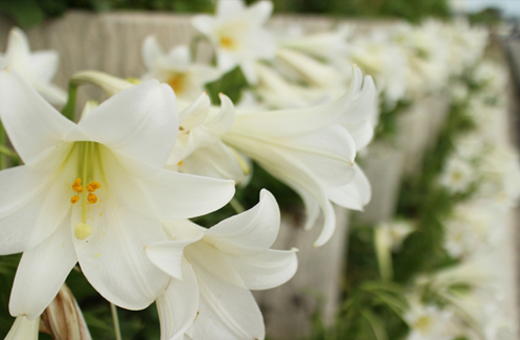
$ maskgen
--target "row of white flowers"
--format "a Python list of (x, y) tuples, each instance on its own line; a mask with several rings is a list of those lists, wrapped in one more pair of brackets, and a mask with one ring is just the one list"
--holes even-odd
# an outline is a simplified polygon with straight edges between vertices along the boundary
[[(247, 8), (242, 1), (218, 1), (216, 15), (194, 16), (192, 24), (213, 45), (216, 65), (197, 64), (187, 46), (176, 46), (166, 53), (153, 36), (143, 41), (142, 56), (148, 72), (132, 82), (91, 70), (72, 75), (69, 98), (51, 83), (58, 62), (55, 52), (31, 52), (25, 34), (16, 28), (11, 31), (7, 51), (0, 58), (0, 120), (24, 165), (0, 171), (0, 229), (4, 235), (0, 242), (0, 255), (24, 252), (14, 282), (9, 306), (11, 314), (17, 318), (7, 339), (37, 339), (39, 318), (63, 285), (68, 274), (78, 264), (91, 285), (112, 304), (131, 310), (143, 310), (156, 300), (160, 318), (162, 339), (264, 339), (265, 331), (262, 315), (250, 291), (268, 289), (284, 284), (297, 270), (297, 250), (271, 250), (280, 226), (280, 212), (274, 196), (265, 190), (260, 193), (260, 203), (205, 230), (188, 219), (220, 209), (232, 199), (236, 184), (247, 184), (252, 160), (300, 194), (306, 207), (306, 229), (313, 227), (320, 213), (324, 216), (323, 229), (315, 245), (322, 246), (334, 236), (336, 222), (332, 203), (359, 211), (370, 201), (371, 189), (368, 180), (356, 162), (356, 155), (372, 141), (381, 99), (385, 112), (400, 102), (443, 91), (450, 79), (476, 64), (483, 54), (488, 32), (470, 27), (467, 23), (446, 24), (430, 21), (419, 27), (400, 25), (362, 35), (345, 25), (332, 32), (307, 35), (298, 30), (275, 34), (264, 27), (274, 7), (270, 1), (260, 1)], [(512, 203), (517, 194), (504, 176), (517, 177), (516, 160), (510, 151), (507, 165), (498, 169), (492, 158), (503, 156), (504, 150), (492, 150), (482, 170), (490, 184), (482, 189), (482, 200), (495, 196)], [(249, 84), (240, 103), (234, 103), (222, 93), (220, 108), (212, 104), (203, 87), (238, 66)], [(88, 102), (77, 124), (63, 116), (74, 114), (75, 90), (85, 82), (103, 87), (110, 98), (102, 103)], [(472, 175), (462, 164), (476, 156), (461, 145), (460, 154), (450, 161), (444, 181), (451, 190), (464, 190)], [(446, 247), (455, 258), (477, 247), (458, 243), (455, 226), (448, 233)], [(506, 85), (482, 65), (480, 77), (490, 77), (497, 94)], [(470, 231), (464, 242), (480, 242), (480, 234)], [(393, 235), (400, 240), (410, 228), (401, 226)], [(483, 113), (482, 129), (490, 128), (488, 113)], [(474, 103), (489, 111), (485, 97)], [(62, 114), (48, 103), (65, 107)]]

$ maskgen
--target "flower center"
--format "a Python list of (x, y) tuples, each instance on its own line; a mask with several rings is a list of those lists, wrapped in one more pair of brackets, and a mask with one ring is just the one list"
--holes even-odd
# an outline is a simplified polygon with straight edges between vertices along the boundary
[(453, 181), (457, 183), (462, 181), (463, 177), (463, 174), (460, 172), (456, 171), (452, 173), (452, 177)]
[(168, 79), (167, 84), (171, 86), (174, 91), (177, 95), (185, 91), (186, 85), (186, 77), (184, 74), (178, 73), (173, 73), (171, 77)]
[(422, 316), (417, 320), (415, 324), (415, 328), (420, 330), (422, 331), (426, 331), (430, 328), (431, 322), (432, 320), (427, 316)]
[(87, 212), (89, 204), (94, 204), (98, 202), (98, 198), (95, 192), (102, 187), (100, 183), (94, 179), (94, 170), (96, 162), (100, 160), (99, 148), (99, 144), (95, 142), (78, 142), (77, 147), (79, 148), (78, 167), (77, 177), (72, 184), (71, 188), (76, 194), (70, 199), (70, 203), (74, 205), (81, 201), (81, 222), (78, 222), (75, 227), (75, 235), (79, 240), (83, 240), (92, 234), (92, 229), (87, 223)]
[(229, 49), (233, 49), (236, 45), (234, 41), (231, 37), (226, 36), (222, 36), (220, 39), (220, 44), (222, 48)]

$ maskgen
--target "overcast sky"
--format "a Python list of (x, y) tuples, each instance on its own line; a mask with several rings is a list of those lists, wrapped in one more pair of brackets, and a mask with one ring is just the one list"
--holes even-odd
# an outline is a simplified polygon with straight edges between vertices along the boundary
[(515, 16), (520, 17), (520, 0), (451, 0), (451, 2), (457, 10), (461, 10), (473, 12), (489, 7), (496, 7), (502, 9), (507, 16)]

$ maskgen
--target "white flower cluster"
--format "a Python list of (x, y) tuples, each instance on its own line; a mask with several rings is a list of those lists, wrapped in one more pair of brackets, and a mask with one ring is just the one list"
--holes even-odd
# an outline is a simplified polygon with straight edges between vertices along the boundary
[[(512, 251), (508, 243), (511, 237), (510, 215), (520, 196), (520, 166), (517, 153), (513, 150), (507, 137), (503, 135), (507, 129), (508, 109), (505, 105), (507, 89), (507, 75), (503, 66), (486, 60), (474, 67), (471, 80), (477, 89), (472, 92), (467, 89), (459, 91), (465, 95), (454, 98), (456, 104), (467, 103), (466, 113), (475, 126), (471, 131), (458, 136), (454, 142), (454, 149), (447, 160), (438, 183), (451, 194), (469, 195), (469, 198), (457, 204), (451, 216), (443, 221), (445, 235), (444, 246), (448, 254), (458, 261), (457, 265), (417, 281), (417, 286), (426, 285), (430, 291), (435, 291), (446, 304), (442, 310), (437, 306), (428, 313), (412, 310), (408, 319), (412, 332), (408, 339), (416, 339), (419, 332), (426, 334), (421, 339), (445, 339), (432, 325), (427, 333), (414, 321), (422, 317), (432, 319), (428, 324), (444, 323), (452, 325), (449, 339), (464, 337), (468, 339), (514, 339), (516, 332), (515, 320), (511, 317), (506, 297), (513, 292), (507, 283), (511, 281), (506, 267)], [(445, 323), (445, 313), (452, 313), (449, 323)]]
[[(100, 295), (114, 305), (130, 310), (141, 310), (156, 302), (161, 323), (161, 339), (265, 339), (265, 328), (262, 315), (250, 291), (273, 288), (287, 282), (297, 270), (296, 250), (271, 250), (280, 226), (280, 213), (275, 197), (266, 190), (261, 191), (259, 203), (251, 209), (230, 217), (207, 229), (188, 220), (215, 211), (232, 201), (236, 184), (247, 182), (252, 160), (296, 191), (304, 201), (307, 213), (306, 229), (313, 226), (321, 212), (324, 216), (323, 231), (314, 245), (321, 246), (333, 237), (336, 225), (333, 203), (359, 211), (370, 201), (370, 185), (356, 161), (356, 153), (371, 141), (377, 112), (377, 94), (371, 78), (362, 74), (359, 68), (349, 68), (349, 77), (339, 77), (334, 68), (288, 48), (277, 47), (274, 37), (262, 27), (272, 12), (272, 2), (261, 1), (247, 8), (241, 1), (218, 1), (216, 16), (196, 16), (192, 23), (215, 47), (216, 67), (195, 62), (187, 47), (179, 45), (166, 54), (154, 37), (148, 37), (143, 44), (143, 59), (148, 71), (139, 81), (128, 81), (95, 71), (83, 71), (71, 76), (68, 101), (61, 113), (48, 103), (63, 106), (66, 100), (52, 102), (48, 95), (54, 87), (49, 82), (57, 68), (56, 54), (48, 52), (30, 53), (27, 39), (19, 29), (12, 29), (0, 77), (0, 119), (14, 149), (8, 155), (18, 155), (23, 165), (0, 171), (0, 229), (3, 234), (0, 244), (0, 255), (23, 253), (15, 278), (9, 304), (10, 313), (17, 318), (7, 339), (37, 338), (39, 318), (57, 294), (71, 270), (77, 266)], [(316, 100), (281, 104), (276, 111), (256, 107), (253, 113), (238, 108), (222, 93), (220, 108), (212, 106), (203, 86), (238, 66), (250, 84), (260, 87), (270, 75), (283, 78), (287, 72), (316, 85)], [(88, 102), (77, 123), (73, 121), (77, 87), (86, 83), (97, 85), (106, 91), (109, 98), (102, 103)], [(277, 91), (280, 98), (292, 95)], [(265, 103), (271, 109), (277, 106)]]

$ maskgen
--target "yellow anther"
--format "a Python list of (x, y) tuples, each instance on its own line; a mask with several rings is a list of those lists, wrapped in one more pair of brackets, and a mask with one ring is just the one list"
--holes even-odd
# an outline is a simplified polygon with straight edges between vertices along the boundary
[(183, 165), (183, 161), (179, 161), (178, 164), (178, 166), (182, 166)]
[(76, 204), (80, 199), (79, 195), (76, 195), (72, 197), (70, 201), (72, 204)]
[(88, 184), (86, 188), (88, 192), (94, 192), (101, 187), (100, 183), (96, 181), (94, 181), (89, 184)]
[(83, 188), (81, 185), (81, 180), (80, 178), (76, 178), (72, 185), (72, 189), (78, 193), (82, 193), (84, 189)]
[(98, 201), (98, 197), (95, 194), (91, 193), (87, 196), (87, 198), (88, 202), (92, 204), (94, 204)]
[(75, 231), (74, 233), (77, 239), (82, 240), (86, 239), (88, 237), (92, 234), (92, 228), (88, 225), (84, 223), (80, 222), (75, 225)]

